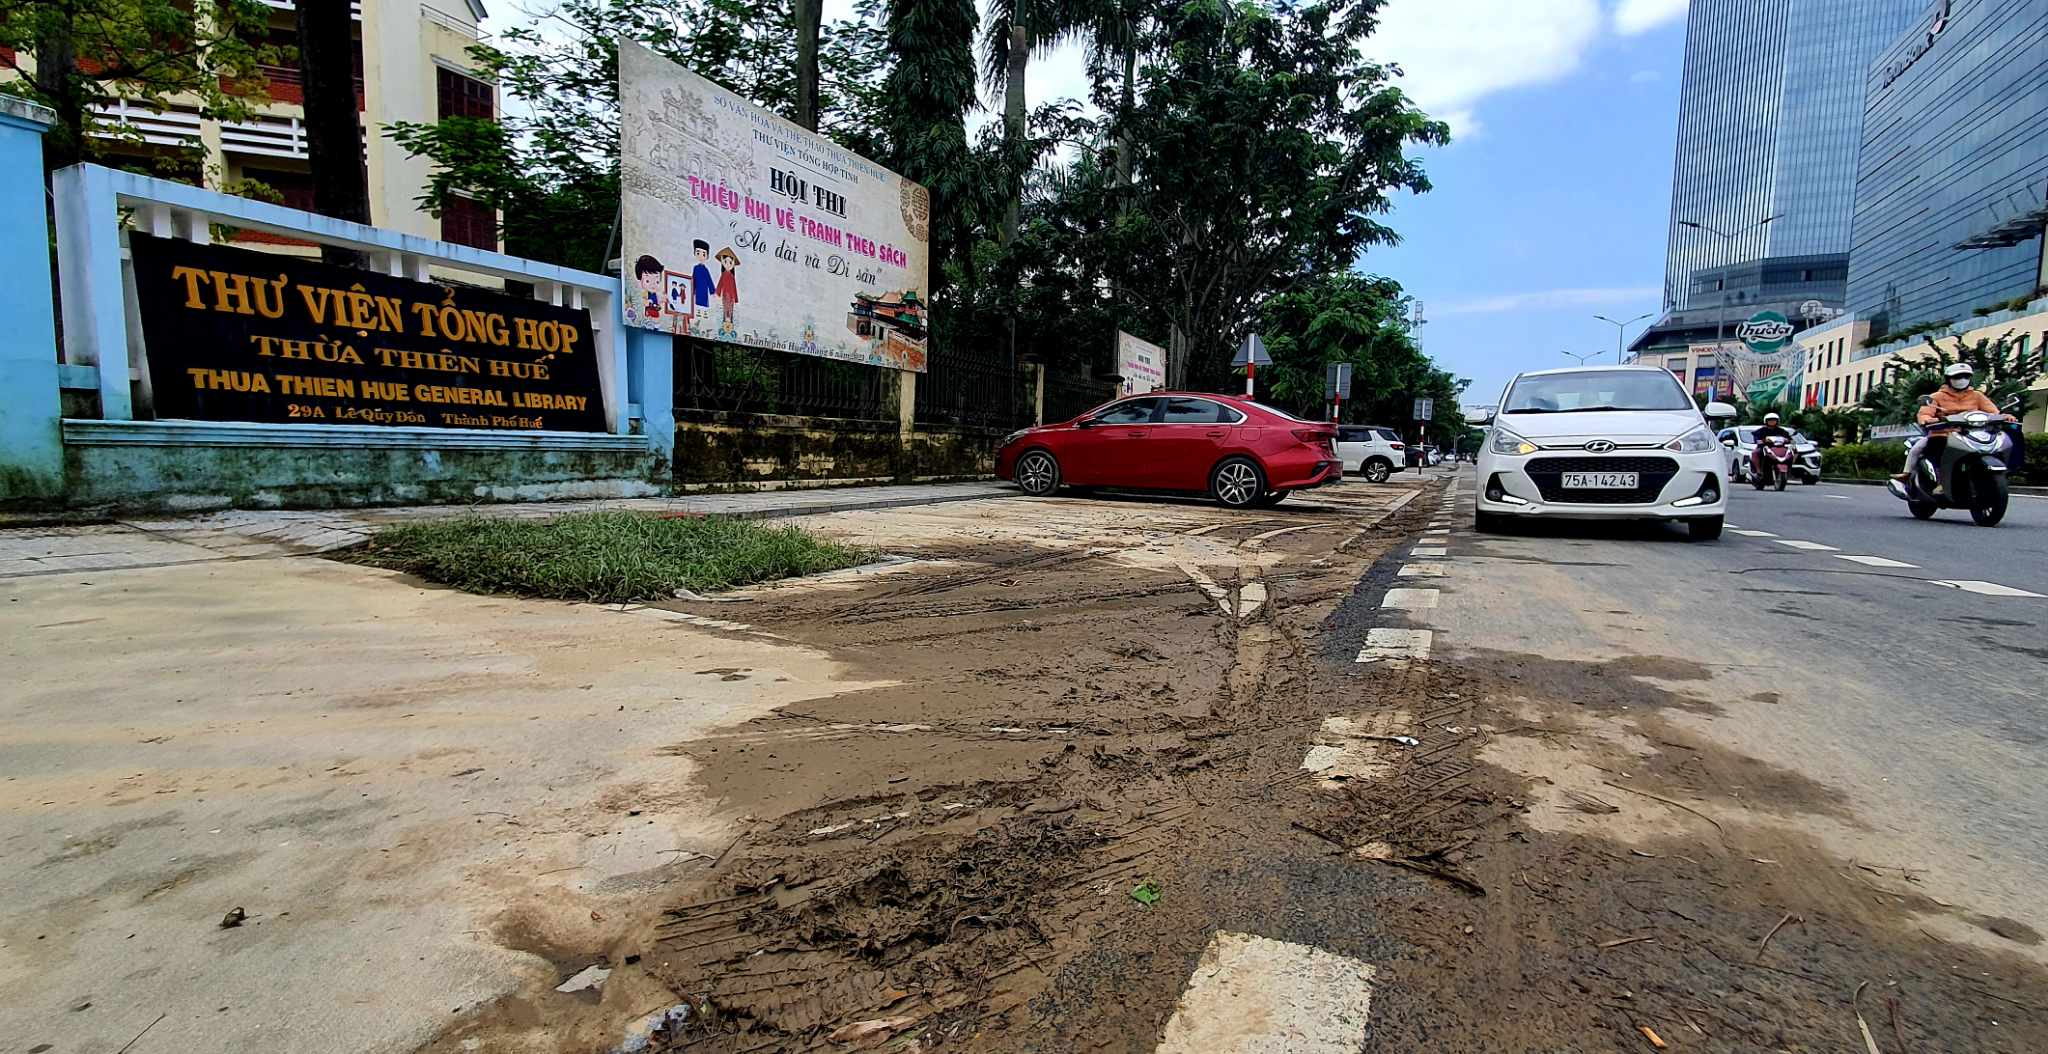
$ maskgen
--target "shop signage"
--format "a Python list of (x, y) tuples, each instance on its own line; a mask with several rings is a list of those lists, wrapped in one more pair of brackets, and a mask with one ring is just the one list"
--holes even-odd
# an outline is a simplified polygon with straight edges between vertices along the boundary
[(629, 297), (627, 320), (633, 326), (704, 339), (922, 372), (927, 366), (929, 196), (926, 189), (627, 40), (619, 41), (622, 278)]
[(158, 417), (227, 421), (605, 432), (607, 421), (588, 312), (497, 293), (422, 282), (295, 257), (130, 233), (130, 243), (153, 400)]
[(1792, 337), (1795, 328), (1784, 314), (1774, 311), (1760, 311), (1737, 327), (1736, 335), (1751, 351), (1761, 354), (1774, 353), (1783, 349)]

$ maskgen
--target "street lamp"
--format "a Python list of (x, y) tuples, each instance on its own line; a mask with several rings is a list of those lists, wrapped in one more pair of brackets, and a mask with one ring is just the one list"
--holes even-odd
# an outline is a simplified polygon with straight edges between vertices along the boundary
[(1624, 353), (1624, 336), (1626, 327), (1642, 320), (1652, 317), (1652, 313), (1645, 313), (1624, 322), (1619, 322), (1603, 315), (1594, 315), (1596, 319), (1617, 326), (1617, 364), (1622, 361)]
[[(1732, 255), (1732, 243), (1735, 238), (1782, 218), (1783, 213), (1770, 216), (1732, 232), (1724, 232), (1710, 225), (1688, 220), (1680, 220), (1678, 225), (1712, 234), (1722, 239), (1723, 258), (1720, 282), (1722, 295), (1720, 307), (1717, 313), (1717, 335), (1715, 347), (1717, 366), (1721, 364), (1725, 334), (1726, 308), (1728, 304), (1726, 263), (1726, 256)], [(1717, 374), (1712, 391), (1718, 392), (1719, 379)]]
[(1577, 360), (1581, 366), (1586, 364), (1589, 359), (1596, 357), (1603, 353), (1596, 352), (1583, 355), (1567, 351), (1562, 351), (1561, 354)]

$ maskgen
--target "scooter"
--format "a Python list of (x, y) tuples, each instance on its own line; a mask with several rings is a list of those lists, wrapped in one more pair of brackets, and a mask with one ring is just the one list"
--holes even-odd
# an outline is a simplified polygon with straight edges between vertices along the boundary
[[(2013, 439), (2002, 421), (1981, 410), (1952, 416), (1927, 428), (1926, 434), (1947, 436), (1939, 451), (1929, 451), (1906, 481), (1891, 480), (1888, 491), (1905, 502), (1914, 518), (1926, 520), (1942, 509), (1967, 509), (1978, 526), (1997, 527), (2006, 513), (2009, 501), (2008, 467), (2014, 452)], [(1923, 406), (1932, 398), (1922, 398)]]
[(1750, 474), (1751, 483), (1756, 490), (1763, 490), (1768, 486), (1782, 492), (1786, 487), (1792, 473), (1794, 460), (1794, 449), (1784, 437), (1772, 437), (1767, 442), (1759, 443), (1753, 454), (1753, 463)]

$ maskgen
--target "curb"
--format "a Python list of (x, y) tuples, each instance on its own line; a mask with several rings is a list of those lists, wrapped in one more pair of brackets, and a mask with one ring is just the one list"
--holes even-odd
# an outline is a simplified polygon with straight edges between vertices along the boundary
[[(737, 519), (764, 519), (858, 511), (882, 510), (972, 500), (990, 499), (1016, 496), (1023, 492), (1006, 490), (1002, 492), (979, 491), (968, 493), (839, 501), (798, 507), (777, 507), (727, 512), (708, 512), (695, 514), (727, 516)], [(689, 514), (696, 510), (680, 509), (674, 511)]]
[[(1821, 483), (1884, 487), (1889, 480), (1839, 477), (1823, 477)], [(2048, 497), (2048, 486), (2013, 486), (2008, 489), (2012, 495), (2034, 497)]]

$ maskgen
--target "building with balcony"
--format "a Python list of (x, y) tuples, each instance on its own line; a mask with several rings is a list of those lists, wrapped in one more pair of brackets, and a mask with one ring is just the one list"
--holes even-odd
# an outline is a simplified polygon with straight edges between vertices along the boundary
[[(498, 117), (497, 87), (476, 75), (466, 50), (477, 42), (485, 10), (480, 0), (362, 0), (355, 4), (357, 92), (363, 131), (372, 225), (481, 248), (497, 249), (496, 213), (481, 205), (457, 199), (438, 218), (423, 211), (417, 201), (432, 175), (430, 162), (410, 156), (382, 132), (395, 121), (430, 122), (446, 116)], [(161, 111), (121, 99), (98, 110), (100, 116), (125, 134), (107, 137), (117, 153), (157, 162), (153, 172), (224, 190), (257, 180), (282, 196), (284, 205), (311, 210), (314, 186), (305, 133), (302, 83), (296, 65), (264, 66), (261, 102), (247, 120), (228, 122), (202, 117), (199, 106), (174, 103)], [(286, 48), (296, 48), (296, 15), (293, 0), (262, 0), (271, 9), (267, 42)], [(245, 232), (245, 240), (268, 240)]]

